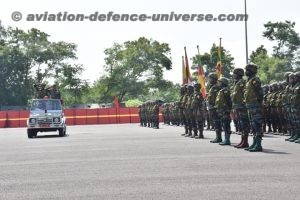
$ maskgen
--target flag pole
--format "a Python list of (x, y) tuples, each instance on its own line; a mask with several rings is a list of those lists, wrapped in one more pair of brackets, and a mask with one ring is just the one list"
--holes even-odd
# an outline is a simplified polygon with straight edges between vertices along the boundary
[(219, 41), (219, 49), (218, 50), (219, 62), (222, 63), (221, 60), (221, 43), (222, 39), (220, 36)]
[(246, 64), (248, 64), (248, 41), (247, 26), (247, 8), (246, 4), (247, 4), (246, 0), (244, 0), (245, 14), (246, 19), (245, 22), (245, 36), (246, 50)]

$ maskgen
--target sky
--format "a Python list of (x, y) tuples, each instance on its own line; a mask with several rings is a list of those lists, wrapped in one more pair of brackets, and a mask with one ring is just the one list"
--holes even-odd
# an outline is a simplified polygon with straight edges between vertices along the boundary
[[(85, 70), (80, 77), (92, 83), (99, 78), (104, 72), (103, 68), (105, 55), (104, 50), (111, 47), (115, 43), (122, 43), (129, 40), (135, 40), (141, 37), (151, 38), (160, 42), (164, 42), (169, 44), (171, 49), (172, 67), (173, 69), (164, 73), (165, 78), (176, 83), (181, 83), (181, 58), (184, 54), (184, 46), (187, 47), (188, 56), (191, 57), (197, 54), (196, 46), (199, 45), (200, 53), (209, 52), (213, 43), (218, 44), (220, 36), (222, 39), (222, 46), (231, 53), (234, 58), (235, 67), (244, 67), (246, 63), (244, 22), (196, 22), (154, 22), (150, 21), (142, 22), (102, 22), (96, 21), (92, 22), (88, 21), (76, 22), (48, 22), (50, 21), (31, 22), (24, 20), (27, 14), (41, 14), (45, 12), (57, 14), (58, 12), (81, 13), (86, 15), (95, 13), (97, 11), (105, 14), (111, 11), (115, 13), (136, 14), (144, 13), (149, 15), (157, 13), (167, 14), (171, 12), (187, 14), (211, 14), (215, 15), (224, 14), (244, 14), (244, 0), (186, 0), (182, 1), (168, 0), (114, 0), (104, 1), (86, 0), (82, 1), (68, 0), (63, 1), (51, 0), (28, 0), (24, 1), (20, 0), (2, 0), (0, 8), (0, 19), (5, 27), (17, 27), (25, 30), (36, 28), (49, 34), (51, 41), (62, 41), (71, 42), (77, 44), (77, 53), (78, 59), (76, 63), (83, 64)], [(247, 0), (248, 26), (248, 42), (249, 54), (262, 44), (271, 52), (274, 44), (261, 36), (264, 29), (263, 25), (269, 21), (275, 22), (288, 20), (296, 22), (295, 30), (300, 33), (300, 0)], [(12, 20), (11, 16), (14, 11), (18, 11), (22, 13), (23, 19), (17, 22)]]

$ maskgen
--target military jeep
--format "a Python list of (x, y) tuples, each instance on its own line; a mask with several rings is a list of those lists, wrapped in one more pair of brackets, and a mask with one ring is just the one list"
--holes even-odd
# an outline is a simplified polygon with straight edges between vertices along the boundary
[(27, 132), (28, 138), (31, 138), (36, 137), (38, 132), (45, 132), (58, 131), (60, 137), (62, 137), (66, 135), (66, 120), (64, 116), (62, 105), (60, 99), (33, 99), (30, 111), (30, 115), (27, 121)]

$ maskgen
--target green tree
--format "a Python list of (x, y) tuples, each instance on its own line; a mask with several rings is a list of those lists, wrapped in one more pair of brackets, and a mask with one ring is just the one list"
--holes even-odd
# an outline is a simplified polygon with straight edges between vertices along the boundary
[[(209, 73), (214, 72), (216, 72), (216, 67), (218, 60), (219, 62), (218, 49), (219, 47), (215, 44), (213, 44), (211, 48), (209, 53), (205, 52), (199, 56), (200, 55), (195, 55), (192, 59), (194, 65), (198, 65), (199, 61), (200, 62), (204, 68), (205, 73), (206, 77)], [(227, 78), (229, 78), (231, 77), (230, 72), (234, 69), (234, 65), (233, 60), (235, 59), (231, 56), (230, 52), (223, 47), (221, 47), (221, 53), (222, 71), (222, 75)]]
[(163, 69), (170, 70), (172, 63), (170, 57), (170, 49), (168, 44), (141, 37), (137, 40), (133, 41), (128, 41), (122, 44), (115, 44), (110, 48), (106, 49), (104, 52), (106, 56), (105, 59), (105, 64), (104, 68), (107, 73), (100, 78), (95, 85), (98, 87), (98, 92), (100, 92), (100, 100), (108, 102), (112, 100), (113, 96), (117, 96), (120, 101), (136, 98), (149, 92), (149, 90), (158, 88), (163, 90), (169, 87), (170, 83), (163, 78)]
[(252, 62), (258, 65), (259, 67), (258, 71), (258, 75), (260, 78), (263, 84), (267, 84), (273, 81), (274, 80), (278, 81), (279, 80), (283, 80), (284, 78), (283, 76), (286, 71), (286, 66), (285, 68), (286, 63), (284, 59), (281, 59), (277, 57), (267, 55), (267, 51), (266, 51), (259, 47), (256, 51), (253, 51), (250, 57)]
[(76, 65), (65, 64), (62, 68), (60, 74), (61, 74), (57, 79), (60, 84), (60, 88), (65, 105), (67, 105), (78, 104), (83, 103), (83, 98), (87, 95), (89, 88), (88, 84), (85, 80), (81, 80), (80, 78), (80, 74), (81, 74), (83, 70), (83, 66), (82, 65), (74, 64)]
[(265, 29), (267, 29), (263, 32), (263, 36), (270, 40), (271, 41), (276, 41), (277, 45), (273, 47), (273, 56), (286, 60), (286, 66), (290, 71), (292, 67), (296, 68), (297, 63), (299, 63), (299, 57), (296, 55), (299, 54), (300, 42), (300, 38), (298, 33), (294, 30), (295, 26), (295, 22), (287, 21), (283, 22), (269, 22), (264, 25)]
[(67, 43), (62, 41), (58, 42), (53, 42), (49, 41), (49, 35), (37, 29), (31, 29), (26, 31), (16, 28), (12, 28), (10, 27), (6, 29), (2, 26), (0, 28), (0, 59), (2, 71), (5, 69), (5, 73), (1, 73), (0, 94), (1, 101), (0, 104), (9, 105), (26, 105), (29, 99), (33, 97), (33, 84), (42, 82), (49, 78), (55, 78), (59, 77), (63, 67), (66, 63), (67, 60), (76, 58), (76, 45), (72, 43)]

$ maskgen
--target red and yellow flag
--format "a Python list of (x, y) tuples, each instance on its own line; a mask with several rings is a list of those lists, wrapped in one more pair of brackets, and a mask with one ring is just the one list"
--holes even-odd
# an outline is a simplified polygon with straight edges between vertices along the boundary
[(206, 94), (205, 81), (205, 77), (203, 67), (202, 68), (200, 57), (199, 46), (197, 45), (198, 54), (199, 58), (197, 70), (198, 72), (198, 81), (201, 86), (200, 92), (202, 93), (203, 98), (206, 98)]
[(186, 47), (184, 47), (185, 55), (185, 73), (187, 82), (185, 83), (189, 85), (192, 84), (192, 80), (189, 66), (187, 54), (186, 49)]
[(206, 98), (206, 94), (205, 83), (205, 78), (203, 68), (199, 63), (198, 68), (198, 81), (201, 86), (201, 91), (203, 98)]
[(218, 49), (218, 61), (216, 67), (216, 72), (219, 79), (222, 75), (222, 69), (221, 54), (221, 39), (220, 37), (220, 41)]
[(186, 68), (184, 60), (184, 56), (182, 56), (182, 85), (188, 84), (187, 83)]

